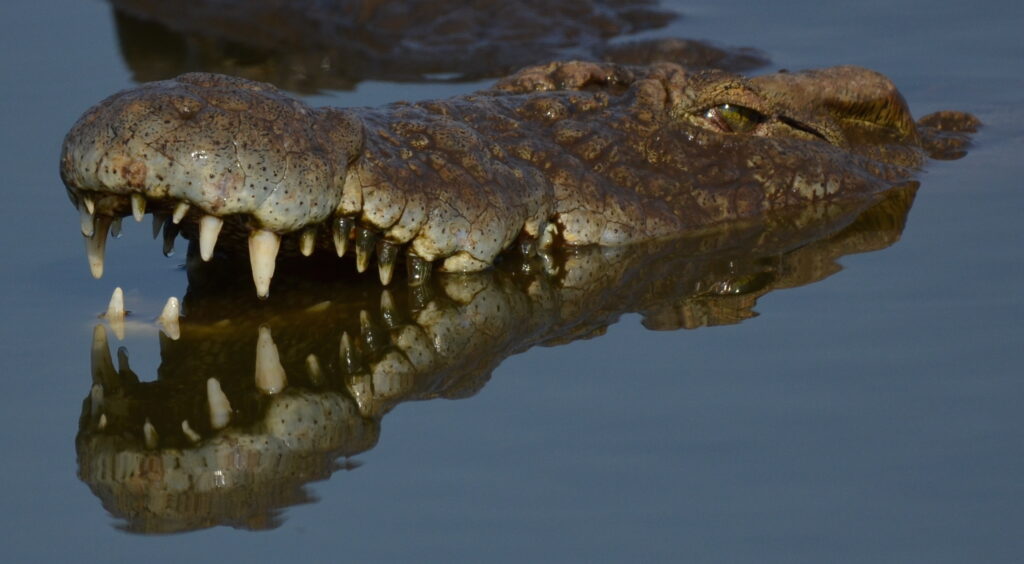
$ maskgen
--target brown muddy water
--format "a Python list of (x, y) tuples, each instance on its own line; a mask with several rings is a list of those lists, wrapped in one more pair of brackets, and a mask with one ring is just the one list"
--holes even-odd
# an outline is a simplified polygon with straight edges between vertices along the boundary
[[(909, 194), (877, 214), (789, 253), (772, 247), (692, 261), (660, 248), (623, 256), (570, 257), (590, 265), (576, 295), (559, 292), (522, 274), (477, 281), (473, 295), (493, 297), (486, 307), (450, 288), (432, 314), (464, 340), (429, 383), (403, 381), (367, 400), (324, 362), (319, 382), (304, 360), (334, 354), (340, 332), (360, 333), (359, 313), (366, 309), (375, 325), (389, 327), (379, 291), (368, 288), (341, 305), (317, 306), (336, 295), (329, 284), (288, 289), (281, 309), (214, 299), (233, 288), (214, 272), (195, 277), (186, 305), (195, 311), (178, 342), (167, 341), (150, 324), (167, 296), (185, 296), (184, 243), (172, 258), (163, 258), (145, 226), (125, 222), (125, 236), (108, 244), (107, 272), (99, 282), (89, 276), (76, 214), (57, 177), (57, 159), (63, 134), (88, 106), (134, 82), (119, 49), (110, 7), (99, 1), (14, 2), (2, 5), (2, 169), (9, 174), (3, 213), (0, 350), (5, 388), (0, 410), (2, 558), (5, 562), (134, 560), (151, 562), (263, 560), (368, 561), (1018, 562), (1024, 551), (1024, 375), (1024, 198), (1023, 9), (1018, 2), (894, 1), (828, 5), (817, 2), (680, 2), (671, 6), (686, 16), (657, 33), (758, 47), (771, 57), (773, 69), (860, 63), (893, 78), (917, 115), (945, 108), (972, 111), (986, 124), (965, 160), (929, 164), (908, 213)], [(233, 374), (250, 375), (260, 325), (270, 326), (299, 403), (338, 405), (347, 434), (324, 447), (279, 462), (290, 474), (253, 493), (224, 486), (225, 498), (193, 500), (207, 521), (157, 520), (123, 509), (147, 494), (135, 481), (118, 490), (89, 478), (97, 446), (79, 431), (97, 425), (89, 395), (94, 381), (148, 390), (136, 403), (164, 429), (157, 406), (164, 398), (179, 398), (174, 417), (195, 412), (195, 386), (218, 374), (237, 399)], [(306, 96), (312, 104), (362, 105), (451, 95), (487, 84), (401, 84), (362, 82), (355, 90)], [(122, 342), (110, 330), (94, 355), (94, 327), (114, 285), (124, 286), (135, 323)], [(410, 296), (393, 295), (401, 325), (430, 325)], [(163, 388), (136, 384), (115, 369), (123, 346), (140, 381), (171, 381)], [(234, 318), (238, 337), (203, 329), (224, 316)], [(266, 405), (236, 399), (238, 417), (254, 416)], [(141, 531), (195, 529), (176, 535), (141, 535)], [(772, 241), (783, 248), (801, 235), (787, 233)], [(301, 438), (282, 441), (301, 451)]]

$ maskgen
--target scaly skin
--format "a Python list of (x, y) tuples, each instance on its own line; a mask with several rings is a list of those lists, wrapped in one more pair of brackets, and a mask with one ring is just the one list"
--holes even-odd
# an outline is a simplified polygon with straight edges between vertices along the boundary
[[(691, 73), (673, 64), (636, 67), (569, 61), (524, 69), (488, 90), (446, 100), (363, 109), (310, 108), (268, 85), (219, 75), (191, 74), (118, 93), (88, 111), (70, 131), (64, 144), (60, 172), (72, 198), (85, 212), (83, 231), (100, 251), (108, 219), (129, 214), (131, 194), (141, 194), (157, 214), (176, 209), (186, 237), (196, 238), (200, 215), (226, 219), (218, 249), (232, 253), (247, 236), (253, 256), (269, 255), (270, 277), (277, 246), (252, 242), (285, 236), (285, 248), (331, 247), (332, 233), (340, 255), (353, 238), (361, 272), (376, 246), (386, 284), (399, 247), (403, 247), (416, 265), (435, 262), (443, 271), (476, 271), (487, 267), (518, 240), (527, 251), (552, 245), (622, 245), (688, 233), (790, 207), (869, 198), (912, 177), (931, 151), (953, 156), (967, 139), (936, 130), (970, 131), (977, 123), (968, 115), (948, 113), (927, 119), (928, 127), (915, 125), (900, 94), (883, 75), (851, 66), (746, 79), (720, 71)], [(730, 124), (724, 105), (739, 106), (746, 117)], [(258, 292), (265, 296), (269, 275), (261, 288), (260, 270), (254, 257)]]

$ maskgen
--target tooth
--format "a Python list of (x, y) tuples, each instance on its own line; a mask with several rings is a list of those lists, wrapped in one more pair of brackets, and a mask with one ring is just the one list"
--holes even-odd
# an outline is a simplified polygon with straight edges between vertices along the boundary
[(354, 226), (354, 222), (351, 218), (339, 217), (335, 222), (333, 226), (332, 233), (337, 255), (339, 257), (343, 257), (347, 250), (350, 236)]
[(211, 259), (217, 240), (218, 236), (223, 224), (223, 220), (218, 217), (210, 215), (204, 215), (200, 220), (199, 226), (200, 244), (200, 254), (203, 261), (207, 262)]
[(110, 235), (114, 238), (120, 238), (122, 234), (122, 217), (116, 217), (112, 219), (110, 230)]
[(94, 217), (92, 213), (88, 211), (87, 206), (83, 205), (79, 208), (80, 214), (81, 233), (86, 237), (91, 237), (94, 232)]
[(88, 196), (84, 196), (83, 199), (85, 207), (90, 215), (95, 213), (95, 204), (92, 198)]
[(352, 344), (349, 336), (347, 332), (343, 332), (340, 343), (340, 358), (343, 370), (347, 374), (353, 374), (357, 372), (360, 364), (359, 359), (358, 352)]
[(375, 247), (376, 235), (372, 230), (364, 227), (358, 227), (356, 230), (356, 260), (357, 272), (362, 273), (366, 271), (371, 257)]
[(114, 376), (116, 372), (113, 365), (113, 361), (110, 352), (106, 330), (102, 324), (97, 324), (94, 328), (92, 341), (91, 356), (91, 371), (94, 383), (106, 383), (108, 388), (116, 388), (117, 384), (117, 380)]
[(270, 328), (266, 326), (260, 326), (256, 352), (255, 371), (255, 386), (262, 392), (269, 395), (277, 393), (283, 390), (287, 382), (287, 378), (284, 369), (281, 364), (278, 350), (273, 340)]
[(398, 247), (392, 243), (382, 240), (377, 244), (378, 266), (379, 275), (382, 285), (387, 286), (391, 281), (393, 275), (394, 267), (398, 254)]
[(156, 430), (147, 417), (143, 426), (143, 432), (146, 448), (151, 449), (155, 449), (158, 444), (158, 435)]
[(539, 230), (540, 234), (538, 241), (538, 247), (543, 250), (550, 249), (554, 242), (555, 235), (557, 234), (557, 226), (553, 223), (546, 223), (541, 225)]
[(136, 193), (131, 194), (131, 202), (132, 214), (136, 222), (141, 222), (145, 213), (146, 203), (145, 197), (142, 194)]
[(190, 206), (187, 202), (180, 202), (175, 208), (172, 217), (172, 222), (175, 224), (179, 224), (189, 210)]
[(154, 240), (161, 232), (163, 228), (164, 224), (167, 220), (167, 215), (160, 213), (154, 213), (152, 217), (152, 236)]
[(417, 286), (425, 283), (429, 280), (432, 269), (432, 264), (428, 261), (416, 255), (409, 253), (407, 257), (408, 282), (410, 286)]
[(123, 291), (121, 287), (116, 287), (111, 296), (105, 316), (109, 320), (123, 320), (125, 316), (124, 299)]
[(280, 246), (280, 237), (275, 233), (264, 230), (256, 230), (249, 236), (249, 250), (252, 273), (258, 297), (265, 298), (269, 295), (269, 288), (274, 273), (276, 257)]
[(218, 380), (212, 377), (207, 380), (207, 395), (211, 426), (215, 429), (221, 429), (225, 427), (229, 424), (231, 415), (231, 406), (229, 401), (222, 389)]
[(307, 375), (311, 384), (315, 386), (320, 387), (324, 385), (325, 381), (318, 357), (314, 353), (310, 353), (305, 360)]
[(192, 429), (187, 420), (182, 420), (181, 428), (186, 437), (193, 443), (197, 443), (201, 440), (201, 436), (196, 432)]
[(162, 325), (164, 333), (173, 340), (178, 340), (180, 337), (180, 327), (179, 323), (180, 309), (180, 303), (176, 297), (169, 297), (157, 321)]
[(85, 238), (87, 256), (92, 276), (97, 279), (101, 278), (104, 270), (104, 257), (105, 245), (109, 226), (112, 219), (108, 216), (96, 216), (94, 224), (94, 231), (91, 237)]
[(366, 310), (360, 310), (360, 320), (361, 338), (366, 347), (366, 350), (372, 354), (384, 348), (386, 344), (384, 336), (377, 326), (374, 324), (370, 315)]
[(381, 294), (381, 301), (380, 306), (382, 318), (384, 319), (385, 324), (389, 329), (397, 327), (400, 324), (398, 318), (398, 312), (391, 291), (384, 289)]
[(105, 429), (107, 425), (107, 419), (105, 414), (101, 414), (98, 421), (97, 426), (98, 429), (101, 430)]
[(316, 227), (310, 227), (303, 231), (300, 236), (300, 251), (303, 256), (309, 257), (313, 253), (316, 240)]
[(164, 223), (163, 236), (163, 254), (168, 257), (172, 256), (174, 253), (174, 246), (175, 240), (180, 231), (179, 225), (170, 222)]

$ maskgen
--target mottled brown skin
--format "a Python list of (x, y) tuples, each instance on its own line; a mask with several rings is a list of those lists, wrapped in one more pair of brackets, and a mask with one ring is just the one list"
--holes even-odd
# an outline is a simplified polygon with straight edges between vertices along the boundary
[[(720, 71), (691, 73), (672, 63), (638, 67), (568, 61), (529, 68), (499, 82), (493, 89), (445, 100), (363, 109), (312, 109), (265, 84), (217, 75), (191, 74), (118, 93), (88, 111), (66, 136), (61, 163), (61, 176), (77, 204), (89, 196), (99, 217), (127, 215), (129, 194), (142, 193), (156, 210), (168, 210), (183, 201), (191, 205), (183, 230), (190, 237), (200, 213), (228, 219), (219, 249), (231, 250), (253, 228), (289, 235), (316, 228), (321, 248), (330, 245), (330, 227), (350, 219), (397, 247), (450, 271), (480, 270), (517, 241), (575, 245), (619, 245), (695, 232), (726, 222), (756, 218), (770, 211), (799, 206), (869, 198), (912, 177), (926, 159), (929, 147), (951, 155), (967, 141), (957, 133), (977, 125), (969, 115), (947, 113), (928, 122), (954, 132), (946, 135), (914, 123), (900, 94), (885, 77), (863, 68), (844, 67), (747, 79)], [(723, 104), (742, 107), (747, 119), (732, 125), (722, 115)]]

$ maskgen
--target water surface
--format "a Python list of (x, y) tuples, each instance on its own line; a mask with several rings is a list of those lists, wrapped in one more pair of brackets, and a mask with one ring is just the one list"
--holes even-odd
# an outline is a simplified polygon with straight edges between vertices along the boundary
[[(3, 7), (3, 169), (11, 174), (3, 213), (2, 354), (6, 386), (2, 411), (4, 553), (9, 561), (143, 559), (150, 561), (278, 558), (404, 560), (792, 562), (1015, 562), (1024, 551), (1019, 532), (1024, 515), (1022, 335), (1024, 271), (1020, 154), (1024, 154), (1024, 46), (1019, 39), (1024, 13), (1018, 3), (870, 2), (832, 7), (813, 2), (757, 3), (741, 1), (679, 3), (686, 16), (664, 32), (762, 48), (777, 66), (794, 69), (842, 63), (867, 65), (893, 77), (917, 115), (944, 108), (973, 111), (987, 124), (966, 160), (929, 165), (900, 242), (881, 251), (842, 258), (844, 270), (816, 284), (771, 293), (757, 301), (758, 317), (732, 326), (652, 333), (629, 315), (602, 337), (555, 348), (536, 348), (502, 362), (482, 391), (468, 399), (404, 403), (384, 418), (377, 447), (357, 457), (362, 466), (308, 486), (319, 501), (287, 509), (278, 528), (258, 533), (221, 527), (183, 535), (149, 537), (125, 533), (77, 476), (74, 436), (90, 383), (89, 354), (93, 323), (115, 283), (126, 287), (130, 309), (154, 317), (166, 296), (183, 294), (182, 253), (166, 260), (142, 227), (126, 224), (126, 236), (109, 244), (106, 277), (98, 282), (89, 277), (74, 211), (64, 196), (56, 166), (60, 140), (79, 114), (102, 97), (133, 83), (119, 52), (109, 8), (105, 3), (61, 1), (41, 5), (16, 1)], [(323, 92), (309, 100), (346, 106), (447, 95), (473, 85), (426, 86), (362, 83), (353, 92)], [(152, 379), (160, 360), (155, 333), (135, 335), (127, 341), (134, 369)]]

